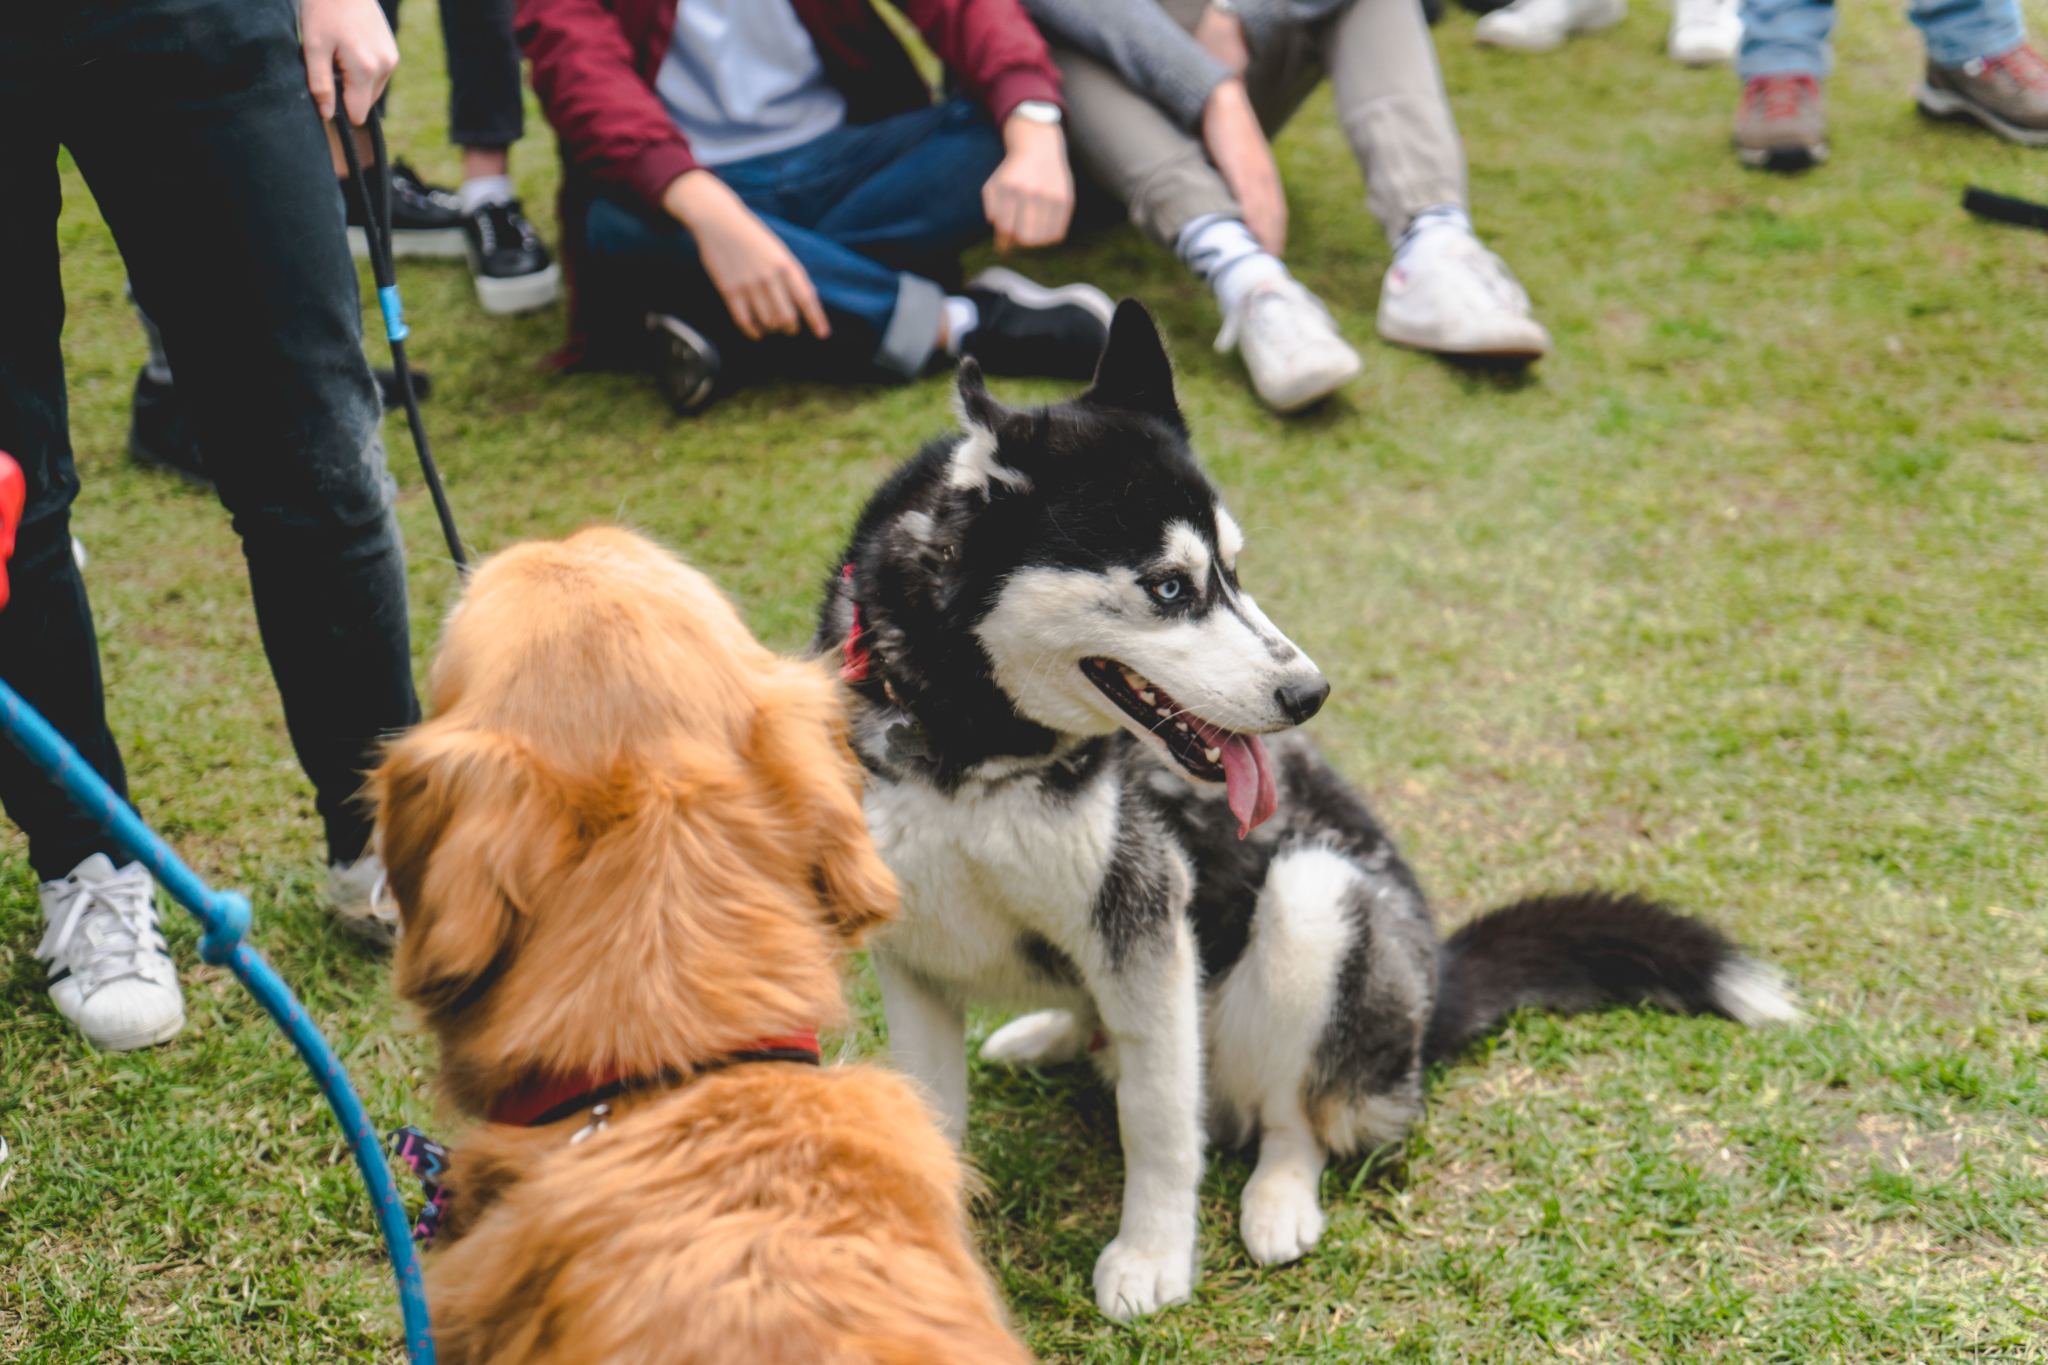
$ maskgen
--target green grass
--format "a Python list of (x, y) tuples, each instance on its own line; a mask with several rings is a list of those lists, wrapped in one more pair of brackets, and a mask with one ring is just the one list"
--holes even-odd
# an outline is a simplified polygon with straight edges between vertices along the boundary
[[(1195, 437), (1250, 535), (1244, 572), (1272, 616), (1327, 667), (1336, 693), (1313, 730), (1395, 830), (1450, 923), (1529, 888), (1635, 885), (1708, 914), (1795, 975), (1816, 1019), (1806, 1030), (1757, 1034), (1669, 1016), (1526, 1017), (1442, 1075), (1406, 1151), (1340, 1165), (1325, 1183), (1331, 1232), (1302, 1265), (1254, 1269), (1234, 1235), (1243, 1161), (1219, 1154), (1204, 1185), (1203, 1278), (1195, 1303), (1126, 1329), (1093, 1312), (1088, 1274), (1114, 1223), (1120, 1165), (1109, 1098), (1082, 1076), (975, 1073), (971, 1154), (988, 1180), (976, 1227), (1024, 1335), (1047, 1361), (2020, 1360), (2048, 1359), (2048, 786), (2047, 399), (2048, 243), (1958, 210), (1963, 183), (2048, 198), (2048, 159), (1914, 114), (1917, 36), (1890, 10), (1845, 7), (1830, 167), (1796, 179), (1741, 172), (1725, 145), (1734, 82), (1663, 58), (1661, 11), (1644, 5), (1623, 26), (1543, 58), (1476, 51), (1461, 13), (1437, 35), (1469, 153), (1478, 226), (1525, 280), (1560, 348), (1526, 380), (1464, 370), (1375, 343), (1371, 321), (1387, 253), (1322, 94), (1277, 146), (1294, 198), (1293, 258), (1367, 352), (1367, 375), (1322, 412), (1276, 421), (1207, 345), (1217, 320), (1199, 287), (1126, 229), (1024, 263), (1044, 279), (1084, 277), (1151, 302), (1175, 346)], [(29, 954), (40, 928), (19, 838), (0, 835), (0, 1125), (0, 1356), (29, 1362), (397, 1360), (396, 1308), (355, 1173), (299, 1064), (232, 981), (198, 963), (190, 925), (173, 915), (193, 1026), (165, 1048), (100, 1057), (59, 1025)], [(324, 923), (315, 903), (320, 839), (255, 634), (239, 553), (214, 502), (124, 461), (126, 392), (143, 353), (112, 242), (69, 167), (62, 224), (80, 503), (113, 716), (141, 810), (209, 878), (255, 899), (256, 941), (308, 1001), (382, 1124), (434, 1123), (430, 1047), (392, 1003), (383, 962)], [(464, 529), (485, 548), (615, 517), (662, 537), (723, 582), (771, 644), (799, 646), (818, 586), (866, 489), (949, 417), (942, 381), (885, 392), (793, 387), (753, 391), (681, 424), (634, 378), (543, 375), (560, 319), (488, 320), (459, 265), (405, 269), (416, 358), (438, 381), (427, 415)], [(395, 141), (446, 180), (436, 26), (423, 5), (410, 10)], [(387, 430), (413, 554), (414, 636), (423, 662), (454, 583), (397, 421)], [(553, 157), (538, 131), (515, 155), (528, 204), (550, 202)], [(881, 1046), (867, 979), (849, 1052)], [(1056, 385), (1002, 384), (1012, 401), (1053, 398)]]

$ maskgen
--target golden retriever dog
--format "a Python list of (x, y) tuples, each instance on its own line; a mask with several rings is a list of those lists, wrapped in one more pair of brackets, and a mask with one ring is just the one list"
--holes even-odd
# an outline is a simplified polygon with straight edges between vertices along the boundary
[(455, 1142), (444, 1184), (452, 1191), (426, 1278), (440, 1358), (449, 1365), (584, 1362), (612, 1365), (912, 1365), (1027, 1362), (972, 1247), (963, 1207), (963, 1170), (922, 1098), (898, 1075), (869, 1065), (816, 1066), (816, 1028), (844, 1021), (840, 956), (894, 913), (897, 887), (869, 844), (836, 681), (819, 665), (783, 659), (759, 644), (710, 580), (625, 530), (591, 528), (564, 541), (517, 545), (484, 562), (449, 619), (432, 672), (433, 719), (393, 743), (371, 781), (383, 854), (403, 921), (395, 983), (439, 1039), (446, 1101), (484, 1122)]

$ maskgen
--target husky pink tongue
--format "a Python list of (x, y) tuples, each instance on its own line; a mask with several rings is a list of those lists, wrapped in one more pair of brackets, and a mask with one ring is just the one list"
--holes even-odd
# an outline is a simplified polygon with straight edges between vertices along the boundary
[(1239, 835), (1241, 839), (1272, 816), (1277, 808), (1276, 786), (1264, 746), (1259, 736), (1231, 734), (1223, 741), (1221, 760), (1225, 771), (1228, 804), (1240, 822)]

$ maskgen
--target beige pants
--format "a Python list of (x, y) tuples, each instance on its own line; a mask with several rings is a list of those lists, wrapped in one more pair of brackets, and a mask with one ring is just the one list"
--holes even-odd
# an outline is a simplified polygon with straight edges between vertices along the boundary
[[(1269, 137), (1274, 137), (1327, 73), (1332, 82), (1338, 118), (1368, 183), (1367, 206), (1392, 241), (1418, 212), (1436, 204), (1466, 204), (1466, 170), (1462, 147), (1446, 97), (1432, 42), (1418, 0), (1357, 0), (1330, 22), (1284, 30), (1254, 56), (1245, 81), (1255, 110)], [(1241, 212), (1197, 135), (1185, 132), (1148, 99), (1129, 88), (1115, 72), (1081, 53), (1055, 46), (1052, 52), (1062, 72), (1070, 145), (1080, 166), (1129, 209), (1131, 220), (1153, 239), (1172, 249), (1184, 225), (1207, 214)], [(1174, 19), (1192, 31), (1207, 0), (1161, 0)]]

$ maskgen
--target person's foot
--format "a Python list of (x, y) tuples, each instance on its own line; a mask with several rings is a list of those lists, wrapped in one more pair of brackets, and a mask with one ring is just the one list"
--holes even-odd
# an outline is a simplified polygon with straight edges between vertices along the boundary
[(1397, 252), (1384, 280), (1378, 313), (1378, 331), (1387, 340), (1440, 354), (1529, 362), (1548, 354), (1552, 342), (1547, 330), (1532, 317), (1529, 297), (1503, 262), (1461, 224), (1445, 223), (1411, 236)]
[(1283, 276), (1252, 286), (1227, 318), (1214, 346), (1220, 354), (1238, 348), (1260, 399), (1279, 413), (1291, 413), (1317, 402), (1360, 373), (1363, 364), (1357, 352), (1343, 339), (1325, 305), (1299, 282)]
[(1687, 65), (1700, 66), (1732, 62), (1739, 47), (1742, 31), (1738, 0), (1675, 0), (1672, 25), (1668, 37), (1668, 52), (1674, 60)]
[(1734, 141), (1740, 160), (1749, 167), (1781, 171), (1799, 171), (1826, 161), (1828, 154), (1825, 101), (1815, 77), (1802, 73), (1780, 73), (1755, 76), (1746, 82), (1734, 126)]
[(692, 416), (704, 410), (717, 395), (717, 382), (723, 359), (715, 344), (679, 319), (670, 315), (649, 313), (644, 322), (654, 346), (651, 364), (660, 392), (678, 416)]
[(154, 381), (146, 368), (138, 372), (132, 403), (128, 449), (131, 460), (139, 465), (173, 473), (198, 486), (211, 487), (213, 481), (205, 471), (202, 455), (190, 422), (179, 401), (175, 384)]
[(327, 868), (326, 897), (329, 910), (343, 927), (381, 946), (394, 947), (400, 939), (401, 925), (397, 904), (389, 893), (385, 870), (378, 853), (367, 851), (352, 864), (333, 863)]
[(559, 270), (516, 199), (506, 202), (483, 204), (463, 219), (465, 241), (480, 301), (486, 311), (495, 314), (515, 314), (544, 308), (554, 301), (559, 288)]
[(1092, 377), (1107, 339), (1114, 306), (1106, 293), (1083, 282), (1050, 289), (1009, 270), (996, 266), (978, 273), (961, 292), (977, 306), (978, 324), (960, 339), (957, 350), (976, 359), (989, 374), (1084, 379)]
[[(391, 168), (392, 200), (392, 253), (394, 257), (462, 257), (469, 248), (460, 196), (445, 188), (428, 185), (406, 162), (398, 161)], [(360, 260), (369, 257), (358, 193), (353, 184), (343, 183), (342, 190), (347, 212), (348, 235), (353, 255)], [(374, 169), (366, 165), (364, 171), (374, 181)]]
[(1627, 16), (1627, 0), (1515, 0), (1511, 3), (1482, 17), (1474, 28), (1475, 40), (1482, 44), (1528, 51), (1543, 51), (1557, 48), (1571, 35), (1596, 31), (1615, 25)]
[(1996, 57), (1975, 59), (1953, 67), (1927, 62), (1925, 82), (1915, 94), (1920, 109), (1932, 117), (1973, 119), (2007, 140), (2031, 146), (2048, 145), (2048, 62), (2027, 43)]
[(41, 883), (40, 896), (47, 932), (33, 956), (49, 963), (49, 995), (58, 1009), (95, 1048), (122, 1052), (166, 1041), (184, 1028), (184, 998), (160, 928), (151, 875), (138, 861), (118, 870), (104, 853), (85, 858), (65, 879)]

